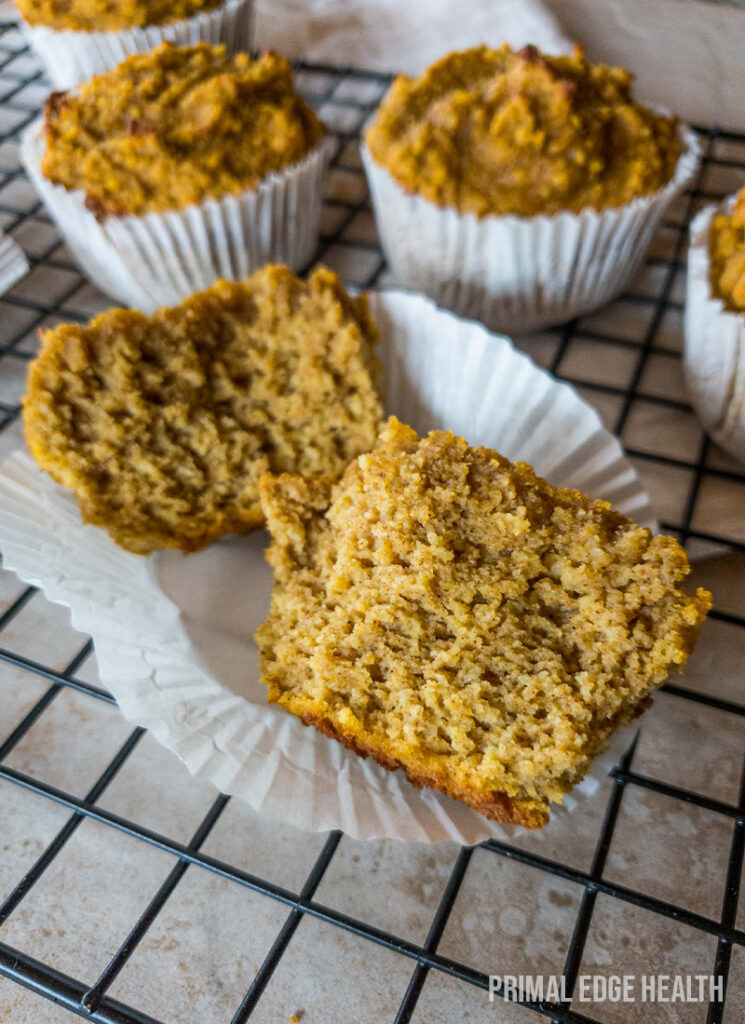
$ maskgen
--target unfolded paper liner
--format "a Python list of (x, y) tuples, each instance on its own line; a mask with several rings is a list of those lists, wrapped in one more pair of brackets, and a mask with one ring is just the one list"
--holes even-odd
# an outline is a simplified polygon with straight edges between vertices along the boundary
[(495, 330), (518, 334), (557, 324), (605, 304), (622, 293), (638, 269), (665, 211), (692, 179), (699, 163), (700, 143), (694, 132), (681, 126), (680, 137), (684, 147), (671, 180), (660, 190), (624, 206), (535, 216), (491, 215), (482, 217), (439, 206), (419, 194), (407, 192), (363, 145), (362, 152), (381, 242), (398, 285), (430, 295), (440, 306), (480, 321)]
[[(114, 694), (126, 718), (149, 729), (160, 742), (178, 754), (193, 774), (248, 802), (257, 812), (307, 830), (340, 828), (357, 839), (383, 837), (422, 842), (456, 841), (470, 845), (491, 836), (510, 838), (517, 830), (490, 822), (472, 809), (434, 791), (414, 789), (401, 772), (390, 772), (362, 759), (275, 706), (268, 705), (258, 674), (254, 630), (267, 614), (271, 575), (263, 557), (264, 531), (242, 538), (228, 538), (193, 556), (168, 551), (144, 559), (118, 548), (104, 531), (82, 524), (74, 497), (40, 472), (25, 454), (17, 453), (0, 470), (0, 543), (6, 567), (43, 589), (48, 599), (71, 607), (74, 627), (93, 636), (102, 684)], [(382, 331), (381, 355), (388, 409), (421, 432), (443, 426), (464, 435), (469, 442), (497, 448), (510, 458), (522, 457), (550, 479), (605, 498), (643, 525), (654, 526), (649, 500), (615, 438), (604, 429), (597, 413), (568, 385), (557, 381), (504, 339), (441, 310), (424, 297), (394, 291), (371, 294), (371, 310)], [(616, 734), (608, 751), (596, 759), (589, 774), (552, 812), (552, 823), (533, 835), (537, 843), (561, 825), (579, 802), (590, 798), (631, 740), (634, 729), (630, 726)]]
[(707, 432), (717, 444), (741, 461), (745, 461), (745, 314), (729, 311), (722, 300), (712, 294), (710, 275), (710, 228), (715, 215), (732, 213), (736, 196), (730, 196), (723, 204), (708, 206), (699, 212), (690, 227), (690, 243), (687, 261), (687, 281), (684, 320), (684, 372), (693, 407)]
[(170, 211), (118, 217), (110, 216), (100, 221), (86, 208), (84, 191), (51, 183), (42, 173), (41, 166), (45, 148), (43, 121), (37, 121), (26, 130), (21, 141), (21, 158), (35, 188), (83, 272), (99, 288), (117, 301), (149, 313), (160, 307), (174, 305), (195, 292), (210, 287), (218, 278), (240, 280), (267, 263), (284, 263), (297, 272), (310, 262), (317, 247), (323, 198), (323, 184), (333, 142), (327, 137), (298, 163), (265, 177), (254, 189)]
[(29, 44), (38, 56), (54, 87), (61, 90), (71, 88), (115, 66), (128, 56), (148, 52), (164, 41), (185, 45), (201, 43), (225, 44), (230, 54), (251, 49), (253, 0), (227, 0), (220, 7), (165, 24), (114, 31), (58, 31), (46, 26), (32, 26), (21, 18), (20, 26)]
[(29, 265), (24, 253), (14, 240), (0, 232), (0, 295), (4, 295), (8, 291), (29, 272)]

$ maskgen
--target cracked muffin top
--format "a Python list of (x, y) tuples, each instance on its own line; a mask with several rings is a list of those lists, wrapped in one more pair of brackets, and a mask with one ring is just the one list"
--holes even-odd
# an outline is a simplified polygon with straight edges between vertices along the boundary
[(186, 18), (219, 7), (225, 0), (17, 0), (18, 9), (25, 20), (33, 26), (45, 26), (60, 31), (114, 31), (161, 24)]
[(66, 324), (42, 333), (42, 352), (31, 365), (23, 410), (27, 444), (40, 467), (77, 495), (84, 520), (105, 528), (120, 545), (139, 554), (168, 547), (196, 551), (225, 533), (245, 533), (263, 523), (258, 490), (259, 477), (268, 470), (337, 478), (351, 459), (374, 446), (383, 415), (377, 385), (379, 368), (373, 351), (379, 337), (364, 297), (350, 298), (333, 272), (321, 267), (306, 281), (299, 280), (284, 266), (268, 266), (240, 283), (222, 281), (175, 307), (157, 311), (151, 318), (136, 310), (114, 309), (97, 316), (88, 326)]
[(253, 60), (246, 54), (228, 56), (224, 46), (196, 45), (182, 48), (165, 42), (148, 54), (129, 57), (114, 69), (91, 79), (74, 92), (52, 93), (45, 110), (46, 147), (41, 170), (52, 183), (85, 191), (87, 205), (99, 218), (174, 209), (256, 187), (264, 177), (300, 161), (322, 140), (324, 127), (304, 100), (294, 92), (290, 62), (271, 52)]
[(712, 294), (721, 299), (729, 310), (735, 312), (745, 312), (745, 189), (741, 189), (737, 196), (731, 213), (721, 213), (713, 219), (710, 230), (710, 266)]
[(550, 806), (583, 777), (595, 755), (607, 746), (611, 733), (646, 707), (651, 692), (685, 663), (711, 602), (704, 589), (689, 595), (682, 583), (690, 569), (685, 551), (672, 537), (654, 536), (599, 501), (541, 480), (526, 463), (515, 463), (444, 431), (422, 437), (392, 418), (374, 451), (354, 460), (334, 487), (294, 475), (266, 476), (260, 482), (262, 503), (273, 542), (268, 555), (275, 576), (270, 615), (258, 632), (262, 676), (271, 701), (388, 768), (402, 768), (415, 784), (437, 788), (493, 819), (534, 828), (547, 822)]
[(418, 193), (434, 203), (476, 215), (509, 214), (524, 216), (620, 206), (662, 188), (671, 178), (682, 150), (676, 118), (659, 115), (631, 99), (632, 75), (626, 70), (587, 62), (580, 47), (570, 56), (550, 57), (529, 46), (515, 53), (506, 45), (497, 50), (483, 47), (452, 53), (434, 64), (418, 78), (397, 76), (365, 138), (373, 157), (408, 191)]

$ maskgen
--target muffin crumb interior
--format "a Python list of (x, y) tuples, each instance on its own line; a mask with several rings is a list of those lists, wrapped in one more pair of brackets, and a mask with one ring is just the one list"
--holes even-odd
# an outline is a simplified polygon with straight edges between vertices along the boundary
[(115, 309), (99, 315), (87, 326), (67, 324), (42, 334), (42, 351), (31, 367), (24, 411), (26, 438), (36, 462), (58, 482), (76, 491), (84, 520), (106, 528), (119, 544), (139, 554), (172, 546), (194, 551), (227, 532), (244, 533), (263, 523), (257, 480), (267, 470), (339, 477), (350, 460), (373, 447), (383, 415), (377, 387), (379, 369), (374, 351), (378, 336), (364, 297), (349, 298), (336, 275), (322, 267), (303, 283), (282, 266), (264, 268), (240, 284), (222, 281), (173, 308), (160, 310), (150, 317), (133, 310)]
[(290, 475), (268, 475), (261, 479), (261, 499), (273, 540), (268, 557), (276, 576), (270, 614), (258, 632), (262, 674), (270, 700), (389, 768), (402, 768), (415, 784), (431, 786), (462, 800), (493, 819), (535, 828), (547, 822), (550, 806), (583, 777), (616, 728), (628, 722), (648, 704), (650, 693), (686, 662), (711, 601), (705, 590), (690, 596), (681, 585), (690, 568), (683, 548), (671, 537), (653, 536), (601, 502), (546, 483), (525, 463), (511, 463), (492, 450), (469, 447), (463, 439), (441, 431), (422, 438), (392, 418), (374, 452), (358, 457), (335, 486)]

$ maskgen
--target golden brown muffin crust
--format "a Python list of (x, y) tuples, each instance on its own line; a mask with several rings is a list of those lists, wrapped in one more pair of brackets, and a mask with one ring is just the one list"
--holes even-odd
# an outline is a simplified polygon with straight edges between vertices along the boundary
[(58, 31), (115, 31), (152, 25), (158, 25), (186, 18), (221, 6), (224, 0), (17, 0), (18, 10), (27, 22), (34, 26), (46, 26)]
[(709, 238), (710, 260), (710, 281), (712, 294), (721, 299), (730, 311), (741, 312), (745, 310), (745, 188), (738, 193), (731, 214), (722, 213), (714, 218), (711, 225)]
[(321, 142), (325, 129), (314, 113), (294, 91), (289, 61), (270, 52), (253, 61), (246, 53), (228, 57), (224, 46), (196, 45), (180, 48), (165, 42), (148, 54), (129, 57), (115, 68), (81, 85), (77, 91), (51, 95), (45, 110), (46, 147), (41, 170), (52, 183), (85, 192), (87, 205), (100, 217), (174, 209), (255, 188), (263, 177), (297, 163)]
[(440, 431), (420, 440), (412, 430), (391, 419), (376, 449), (352, 462), (336, 486), (291, 475), (266, 475), (260, 482), (262, 503), (273, 541), (268, 556), (275, 578), (270, 614), (257, 633), (268, 699), (387, 768), (401, 767), (415, 784), (437, 788), (493, 819), (535, 829), (548, 821), (549, 807), (582, 778), (617, 726), (627, 723), (647, 705), (650, 693), (686, 662), (711, 601), (705, 590), (689, 596), (681, 585), (690, 568), (684, 551), (672, 537), (654, 537), (602, 503), (537, 478), (531, 468)]
[(547, 57), (531, 46), (516, 53), (506, 46), (496, 50), (482, 47), (449, 54), (417, 78), (397, 76), (365, 138), (373, 156), (407, 190), (418, 193), (436, 204), (480, 216), (490, 214), (534, 215), (623, 205), (659, 189), (671, 178), (681, 151), (677, 119), (656, 114), (631, 99), (631, 74), (623, 69), (588, 63), (579, 47), (572, 56)]
[(123, 308), (100, 314), (86, 327), (68, 324), (42, 333), (43, 351), (31, 365), (24, 411), (26, 437), (35, 461), (59, 483), (76, 491), (84, 520), (105, 528), (120, 545), (138, 553), (171, 547), (194, 551), (227, 532), (245, 533), (262, 523), (257, 479), (268, 470), (338, 477), (352, 458), (373, 447), (383, 414), (376, 386), (378, 369), (373, 350), (378, 336), (364, 298), (350, 299), (336, 275), (322, 267), (303, 283), (282, 266), (264, 268), (242, 283), (221, 282), (174, 308), (160, 310), (151, 317)]

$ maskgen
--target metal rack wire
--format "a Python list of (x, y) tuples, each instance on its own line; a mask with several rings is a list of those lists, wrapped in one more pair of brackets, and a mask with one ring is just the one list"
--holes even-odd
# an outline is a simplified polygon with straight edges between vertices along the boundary
[[(330, 834), (300, 890), (292, 891), (203, 852), (202, 846), (229, 802), (219, 795), (186, 845), (103, 808), (100, 798), (140, 742), (144, 730), (135, 728), (87, 794), (81, 798), (9, 766), (6, 759), (65, 689), (74, 689), (91, 701), (115, 703), (109, 693), (79, 677), (80, 669), (93, 650), (88, 640), (61, 672), (3, 647), (2, 634), (35, 595), (28, 586), (0, 617), (0, 661), (44, 680), (49, 685), (38, 701), (0, 742), (0, 779), (35, 793), (70, 811), (68, 820), (0, 905), (0, 974), (99, 1024), (162, 1024), (139, 1008), (115, 1001), (109, 990), (190, 867), (217, 874), (236, 886), (246, 887), (285, 906), (288, 914), (266, 958), (229, 1023), (248, 1021), (304, 916), (316, 918), (410, 960), (410, 980), (395, 1017), (396, 1024), (410, 1022), (429, 972), (440, 972), (485, 990), (490, 981), (484, 972), (437, 951), (474, 851), (464, 848), (458, 855), (441, 899), (433, 908), (429, 933), (419, 945), (317, 901), (316, 892), (341, 840), (340, 832)], [(618, 764), (591, 866), (587, 871), (494, 839), (481, 846), (492, 855), (517, 861), (580, 886), (582, 894), (564, 965), (568, 996), (566, 1003), (526, 1002), (536, 1019), (589, 1024), (594, 1019), (577, 1010), (571, 1000), (599, 894), (675, 920), (716, 939), (716, 959), (700, 969), (727, 978), (734, 946), (745, 946), (745, 932), (736, 924), (745, 842), (745, 765), (736, 804), (653, 779), (634, 770), (632, 747)], [(96, 981), (71, 977), (3, 942), (2, 927), (86, 819), (165, 852), (173, 858), (172, 870)], [(644, 309), (646, 327), (640, 337), (608, 332), (589, 321), (571, 322), (550, 339), (550, 357), (544, 360), (554, 373), (581, 385), (590, 398), (610, 397), (614, 430), (623, 437), (638, 402), (681, 413), (689, 409), (684, 399), (652, 393), (643, 385), (652, 359), (679, 361), (681, 355), (661, 339), (663, 321), (682, 309), (676, 290), (683, 259), (688, 221), (700, 202), (721, 193), (707, 189), (707, 176), (717, 168), (745, 178), (745, 138), (704, 129), (704, 165), (677, 218), (666, 225), (668, 248), (649, 257), (649, 286), (624, 297), (624, 303)], [(7, 232), (21, 235), (32, 221), (48, 239), (31, 253), (32, 276), (0, 301), (0, 379), (6, 371), (13, 378), (33, 353), (26, 339), (51, 318), (75, 319), (70, 303), (84, 285), (41, 208), (25, 190), (14, 147), (19, 133), (36, 117), (45, 88), (38, 69), (14, 26), (0, 25), (0, 223)], [(608, 879), (603, 873), (623, 798), (629, 787), (642, 787), (709, 811), (734, 823), (720, 917), (709, 917)], [(338, 135), (319, 257), (342, 271), (348, 284), (364, 288), (385, 280), (385, 264), (376, 240), (355, 143), (361, 127), (388, 84), (387, 76), (332, 67), (298, 64), (298, 83)], [(693, 459), (627, 444), (627, 451), (639, 461), (684, 470), (690, 478), (679, 516), (663, 524), (685, 544), (700, 543), (745, 552), (745, 537), (696, 521), (702, 489), (711, 479), (740, 488), (745, 482), (745, 472), (723, 459), (702, 435)], [(630, 376), (622, 385), (569, 372), (566, 359), (576, 341), (606, 346), (608, 351), (624, 350), (631, 364)], [(665, 692), (743, 719), (745, 704), (669, 683)], [(0, 400), (0, 445), (6, 435), (15, 441), (21, 391), (16, 398)], [(723, 1021), (725, 1002), (708, 1005), (707, 1024)], [(716, 610), (712, 617), (744, 629), (745, 618)], [(43, 274), (57, 274), (53, 301), (47, 300)], [(14, 325), (14, 313), (21, 314), (21, 326)]]

